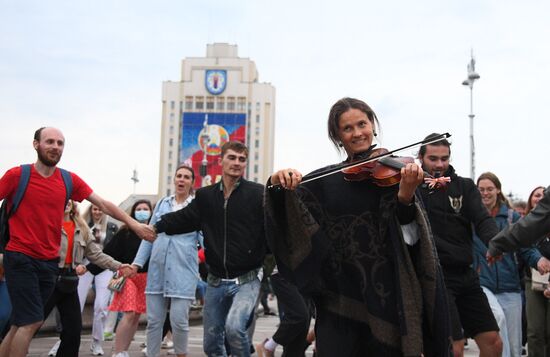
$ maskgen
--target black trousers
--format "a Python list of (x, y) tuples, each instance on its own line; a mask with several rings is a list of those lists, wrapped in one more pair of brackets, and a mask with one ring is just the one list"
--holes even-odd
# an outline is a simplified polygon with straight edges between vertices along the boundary
[(308, 303), (295, 286), (286, 280), (279, 274), (275, 274), (271, 276), (271, 284), (278, 301), (280, 321), (280, 325), (273, 336), (274, 341), (283, 346), (283, 357), (303, 357), (308, 346), (306, 339), (309, 328), (311, 318)]
[(351, 357), (403, 357), (401, 351), (383, 344), (375, 340), (370, 329), (367, 324), (354, 321), (336, 315), (321, 308), (317, 309), (315, 330), (316, 334), (316, 355), (319, 357), (330, 357), (334, 356)]
[(57, 283), (53, 293), (50, 297), (45, 306), (44, 317), (46, 318), (50, 313), (55, 305), (58, 309), (60, 314), (62, 329), (60, 334), (61, 342), (56, 357), (77, 357), (79, 353), (82, 325), (82, 320), (77, 289), (75, 287), (74, 291), (68, 292), (61, 291)]

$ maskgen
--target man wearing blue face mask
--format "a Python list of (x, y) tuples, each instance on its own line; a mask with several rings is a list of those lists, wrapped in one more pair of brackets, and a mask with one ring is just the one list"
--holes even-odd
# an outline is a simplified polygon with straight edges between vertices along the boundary
[(187, 206), (181, 210), (163, 215), (154, 226), (157, 232), (171, 235), (202, 230), (204, 238), (206, 262), (209, 267), (208, 284), (205, 297), (203, 351), (209, 356), (226, 356), (224, 336), (230, 344), (232, 356), (250, 357), (250, 343), (247, 332), (247, 323), (255, 306), (258, 297), (262, 275), (262, 264), (266, 251), (263, 208), (263, 185), (247, 181), (242, 177), (247, 164), (248, 148), (240, 142), (232, 141), (223, 145), (221, 151), (222, 180), (215, 184), (197, 190), (195, 199)]

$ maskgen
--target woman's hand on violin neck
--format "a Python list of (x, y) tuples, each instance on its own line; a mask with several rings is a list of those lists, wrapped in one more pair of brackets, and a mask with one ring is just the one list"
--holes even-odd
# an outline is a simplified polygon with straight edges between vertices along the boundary
[(297, 170), (289, 168), (290, 169), (283, 169), (276, 172), (271, 176), (271, 185), (279, 185), (288, 190), (293, 190), (297, 188), (300, 183), (302, 179), (302, 174)]
[(398, 198), (401, 203), (408, 204), (412, 202), (416, 188), (422, 183), (424, 179), (424, 175), (423, 171), (421, 167), (414, 163), (408, 163), (405, 167), (401, 168), (401, 178), (399, 187)]

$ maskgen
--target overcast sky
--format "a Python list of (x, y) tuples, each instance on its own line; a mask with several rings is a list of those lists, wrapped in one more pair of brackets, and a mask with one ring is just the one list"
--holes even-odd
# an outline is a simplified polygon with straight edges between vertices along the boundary
[(139, 1), (105, 0), (83, 1), (0, 1), (0, 171), (37, 160), (31, 143), (34, 130), (41, 126), (61, 127), (66, 137), (66, 147), (60, 166), (78, 173), (101, 195), (118, 203), (133, 192), (132, 169), (137, 168), (140, 180), (137, 193), (157, 193), (159, 159), (162, 80), (179, 80), (182, 58), (205, 56), (207, 43), (224, 42), (238, 45), (239, 56), (254, 59), (262, 82), (271, 82), (276, 88), (275, 168), (293, 167), (305, 172), (341, 160), (326, 136), (326, 120), (330, 106), (341, 97), (352, 96), (365, 100), (376, 111), (382, 127), (381, 145), (390, 149), (414, 142), (435, 131), (452, 133), (452, 163), (460, 175), (469, 177), (469, 89), (461, 85), (467, 74), (466, 69), (472, 47), (481, 79), (474, 84), (476, 175), (492, 170), (502, 181), (504, 190), (526, 198), (534, 186), (550, 184), (548, 157), (549, 127), (550, 39), (550, 3), (546, 1), (361, 1)]

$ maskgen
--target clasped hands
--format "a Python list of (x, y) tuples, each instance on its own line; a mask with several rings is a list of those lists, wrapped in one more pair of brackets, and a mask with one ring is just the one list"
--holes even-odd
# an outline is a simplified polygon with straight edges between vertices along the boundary
[(119, 274), (127, 278), (130, 278), (136, 275), (138, 271), (139, 267), (137, 265), (133, 264), (122, 264), (119, 268)]
[[(132, 277), (137, 274), (137, 272), (139, 268), (137, 265), (125, 264), (121, 264), (119, 268), (118, 267), (119, 274), (125, 277)], [(80, 264), (76, 266), (75, 271), (78, 276), (80, 276), (86, 273), (87, 269), (85, 265)]]
[(147, 225), (149, 224), (135, 222), (134, 228), (133, 226), (132, 229), (140, 238), (153, 243), (156, 238), (156, 231), (152, 225)]

